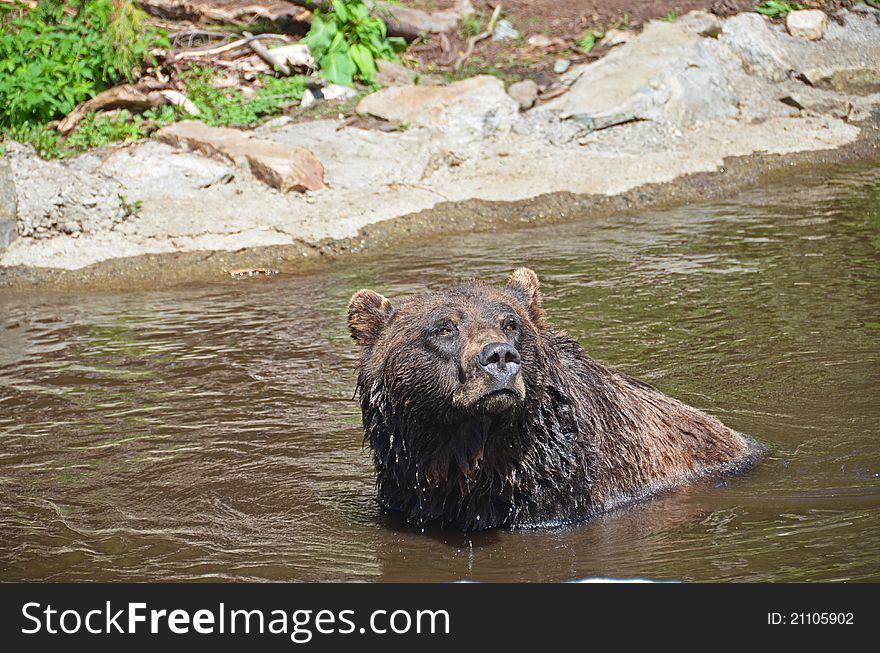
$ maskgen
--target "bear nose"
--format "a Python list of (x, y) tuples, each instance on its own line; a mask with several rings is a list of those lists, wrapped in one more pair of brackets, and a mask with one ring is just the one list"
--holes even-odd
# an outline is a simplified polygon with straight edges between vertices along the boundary
[(477, 355), (477, 362), (480, 368), (481, 368), (492, 376), (498, 378), (511, 378), (515, 376), (519, 369), (521, 361), (520, 353), (508, 343), (499, 343), (491, 343), (483, 347)]

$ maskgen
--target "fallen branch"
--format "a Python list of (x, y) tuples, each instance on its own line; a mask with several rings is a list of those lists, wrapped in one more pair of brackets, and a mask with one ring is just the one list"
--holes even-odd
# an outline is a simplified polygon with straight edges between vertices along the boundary
[(57, 126), (58, 133), (65, 135), (73, 131), (82, 119), (90, 113), (108, 109), (127, 108), (138, 110), (144, 110), (158, 107), (167, 102), (166, 97), (158, 90), (144, 91), (132, 85), (122, 85), (107, 90), (80, 104), (63, 119)]
[(279, 60), (270, 53), (268, 49), (256, 40), (253, 39), (253, 35), (249, 32), (244, 31), (244, 36), (250, 39), (247, 43), (248, 47), (264, 61), (270, 65), (273, 70), (278, 70), (285, 76), (291, 76), (291, 70), (286, 63)]
[(459, 71), (465, 62), (472, 54), (477, 43), (491, 36), (502, 9), (500, 2), (495, 8), (492, 14), (486, 29), (481, 33), (468, 39), (466, 47), (464, 51), (454, 65), (454, 70)]
[(183, 50), (174, 54), (172, 59), (180, 59), (209, 57), (225, 53), (241, 47), (250, 47), (251, 42), (259, 40), (280, 40), (286, 42), (291, 40), (288, 36), (281, 34), (261, 34), (254, 35), (219, 46)]
[(80, 104), (57, 124), (57, 130), (61, 135), (66, 135), (73, 131), (77, 126), (88, 114), (100, 111), (114, 109), (128, 109), (139, 111), (156, 108), (165, 104), (170, 104), (191, 115), (198, 115), (199, 110), (188, 98), (181, 93), (156, 80), (149, 80), (142, 83), (141, 87), (128, 84), (111, 88)]

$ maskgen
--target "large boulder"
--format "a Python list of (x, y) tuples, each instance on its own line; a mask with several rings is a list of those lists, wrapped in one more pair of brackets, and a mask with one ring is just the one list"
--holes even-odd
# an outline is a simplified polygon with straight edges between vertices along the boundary
[(776, 82), (786, 79), (793, 66), (789, 51), (786, 47), (779, 31), (775, 29), (768, 20), (756, 13), (742, 13), (725, 21), (722, 31), (721, 42), (733, 51), (743, 62), (748, 72), (768, 80)]
[(654, 22), (647, 25), (640, 36), (614, 49), (605, 57), (596, 62), (577, 67), (567, 78), (573, 81), (569, 92), (543, 106), (542, 110), (553, 111), (582, 123), (587, 129), (599, 129), (635, 120), (660, 120), (683, 126), (705, 121), (726, 118), (736, 115), (738, 99), (710, 45), (710, 41), (673, 23)]
[(742, 13), (725, 21), (719, 43), (742, 61), (747, 73), (776, 83), (790, 78), (805, 81), (814, 86), (847, 93), (863, 95), (880, 92), (880, 24), (877, 19), (878, 12), (871, 9), (871, 13), (847, 12), (843, 25), (830, 21), (821, 40), (805, 40), (804, 35), (792, 36), (786, 30), (755, 13)]
[(127, 197), (124, 189), (118, 181), (98, 172), (101, 161), (100, 155), (91, 153), (68, 160), (46, 161), (39, 158), (31, 146), (7, 143), (6, 161), (9, 173), (0, 175), (7, 179), (7, 184), (13, 184), (17, 204), (15, 215), (18, 235), (36, 238), (49, 238), (62, 234), (76, 235), (90, 232), (123, 222), (136, 214), (136, 198)]
[(519, 104), (505, 93), (503, 82), (493, 76), (481, 75), (444, 86), (403, 86), (383, 89), (364, 98), (357, 107), (358, 113), (371, 115), (385, 120), (441, 130), (448, 132), (466, 132), (484, 136), (508, 131), (517, 117)]
[(126, 194), (134, 198), (145, 199), (169, 199), (194, 197), (199, 191), (230, 183), (235, 177), (235, 170), (232, 164), (223, 160), (210, 159), (193, 153), (185, 152), (160, 142), (150, 140), (133, 147), (127, 147), (110, 150), (101, 165), (98, 172), (114, 179), (124, 186)]
[(310, 151), (295, 145), (287, 145), (251, 137), (241, 131), (227, 128), (211, 127), (197, 121), (183, 121), (166, 126), (157, 133), (159, 140), (168, 144), (211, 157), (230, 161), (249, 170), (255, 178), (282, 192), (295, 191), (299, 192), (320, 190), (325, 187), (323, 166)]

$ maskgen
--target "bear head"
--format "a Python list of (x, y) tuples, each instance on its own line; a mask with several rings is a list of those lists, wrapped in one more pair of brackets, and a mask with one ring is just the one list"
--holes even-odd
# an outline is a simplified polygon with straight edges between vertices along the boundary
[(362, 391), (378, 383), (394, 400), (395, 406), (406, 408), (406, 421), (453, 425), (482, 416), (515, 419), (528, 405), (530, 389), (540, 386), (542, 372), (540, 339), (544, 320), (540, 302), (539, 283), (534, 271), (522, 267), (514, 272), (504, 287), (496, 288), (474, 283), (439, 292), (421, 294), (394, 305), (386, 298), (371, 290), (361, 290), (352, 297), (348, 310), (348, 322), (352, 338), (363, 347), (359, 385)]

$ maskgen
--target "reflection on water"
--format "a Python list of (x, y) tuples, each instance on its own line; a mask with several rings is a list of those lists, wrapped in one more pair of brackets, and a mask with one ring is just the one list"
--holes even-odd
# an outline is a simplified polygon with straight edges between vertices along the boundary
[[(0, 579), (188, 580), (203, 579), (561, 580), (592, 576), (701, 580), (880, 580), (880, 458), (877, 390), (880, 374), (880, 167), (857, 166), (816, 187), (754, 190), (728, 202), (516, 232), (503, 240), (482, 235), (443, 239), (398, 253), (333, 263), (323, 273), (307, 277), (258, 279), (203, 288), (118, 294), (35, 294), (0, 299)], [(360, 287), (373, 287), (392, 297), (475, 277), (501, 282), (514, 266), (534, 267), (542, 278), (546, 308), (553, 321), (581, 341), (593, 356), (633, 374), (761, 439), (772, 453), (753, 473), (719, 484), (697, 484), (577, 527), (548, 531), (489, 532), (472, 537), (454, 533), (419, 533), (380, 513), (373, 501), (373, 468), (361, 444), (358, 408), (353, 398), (355, 354), (343, 318), (348, 297)]]

